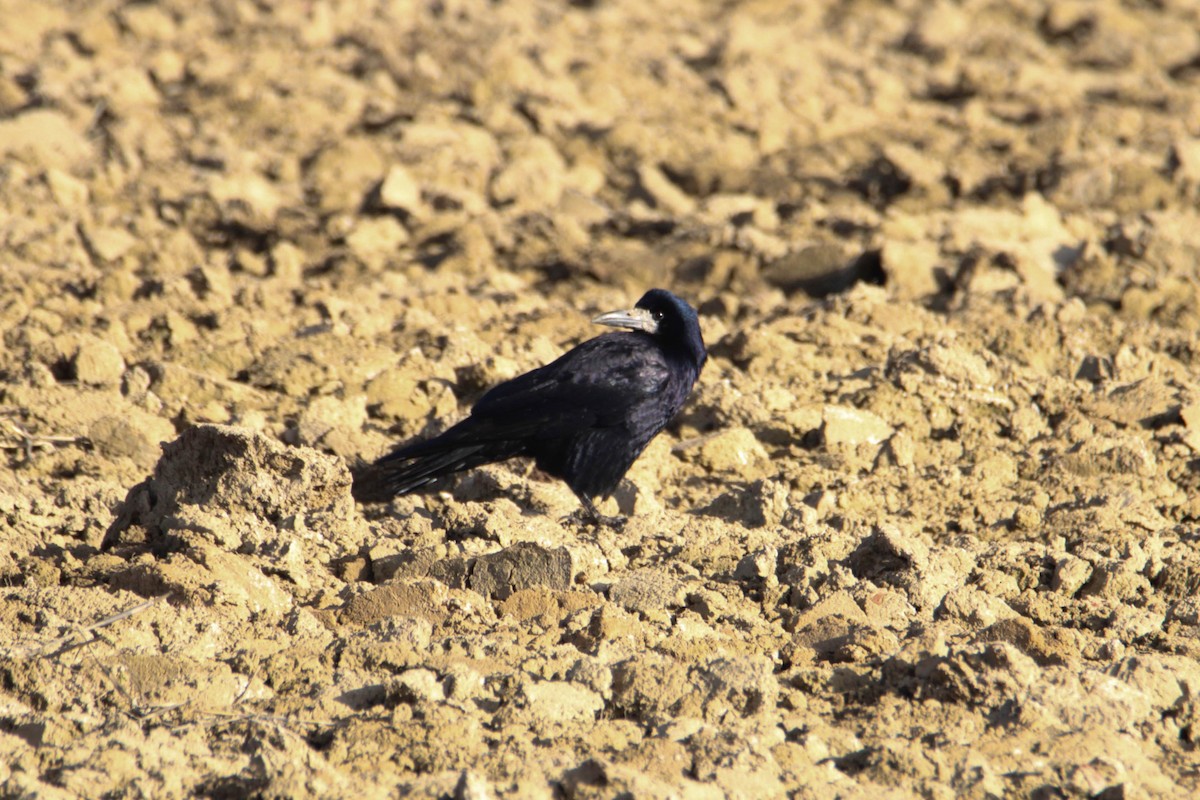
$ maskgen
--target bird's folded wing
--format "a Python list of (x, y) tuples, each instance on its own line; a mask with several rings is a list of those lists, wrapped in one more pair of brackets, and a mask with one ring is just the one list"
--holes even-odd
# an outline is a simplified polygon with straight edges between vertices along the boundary
[(473, 408), (472, 414), (490, 417), (520, 414), (523, 410), (535, 417), (546, 418), (556, 413), (569, 418), (581, 412), (596, 424), (616, 424), (617, 418), (632, 406), (663, 391), (672, 373), (662, 354), (646, 337), (624, 334), (609, 334), (588, 341), (551, 363), (498, 385), (485, 394)]
[(540, 438), (558, 438), (586, 428), (601, 427), (620, 423), (622, 403), (628, 398), (612, 389), (583, 387), (566, 384), (549, 387), (535, 393), (523, 393), (495, 399), (486, 404), (477, 404), (468, 418), (459, 423), (470, 436), (486, 440)]

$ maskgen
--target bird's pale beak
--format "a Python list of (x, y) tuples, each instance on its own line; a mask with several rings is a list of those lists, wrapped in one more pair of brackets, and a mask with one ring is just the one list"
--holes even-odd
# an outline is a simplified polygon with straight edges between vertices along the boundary
[(633, 309), (608, 312), (595, 317), (592, 322), (597, 324), (643, 331), (652, 334), (657, 332), (658, 323), (648, 309), (634, 308)]

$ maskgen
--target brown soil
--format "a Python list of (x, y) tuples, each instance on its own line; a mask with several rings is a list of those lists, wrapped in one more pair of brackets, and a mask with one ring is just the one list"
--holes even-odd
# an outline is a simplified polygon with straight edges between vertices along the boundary
[[(659, 2), (277, 0), (0, 2), (0, 670), (0, 795), (28, 797), (992, 797), (1188, 797), (1200, 792), (1200, 10), (1193, 2)], [(350, 500), (347, 464), (456, 419), (488, 385), (545, 362), (596, 331), (588, 315), (629, 304), (650, 286), (668, 287), (697, 304), (712, 355), (687, 411), (645, 453), (605, 512), (631, 515), (623, 531), (581, 526), (566, 486), (517, 463), (481, 469), (432, 494), (365, 509)]]

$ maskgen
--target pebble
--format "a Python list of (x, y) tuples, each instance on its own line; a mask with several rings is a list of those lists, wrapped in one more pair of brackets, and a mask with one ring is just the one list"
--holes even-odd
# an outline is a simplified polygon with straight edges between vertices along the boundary
[(119, 350), (109, 342), (94, 338), (88, 338), (81, 343), (74, 359), (74, 363), (76, 379), (86, 385), (111, 387), (119, 384), (125, 369), (125, 363)]

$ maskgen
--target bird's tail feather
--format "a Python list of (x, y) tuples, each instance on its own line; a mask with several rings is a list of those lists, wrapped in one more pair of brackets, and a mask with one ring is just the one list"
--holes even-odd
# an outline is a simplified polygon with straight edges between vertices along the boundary
[(447, 443), (439, 447), (430, 447), (438, 442), (433, 440), (398, 450), (370, 464), (361, 464), (353, 468), (353, 481), (352, 494), (359, 502), (383, 502), (395, 496), (413, 492), (443, 477), (478, 466), (507, 459), (519, 454), (513, 447), (497, 448), (495, 443)]

